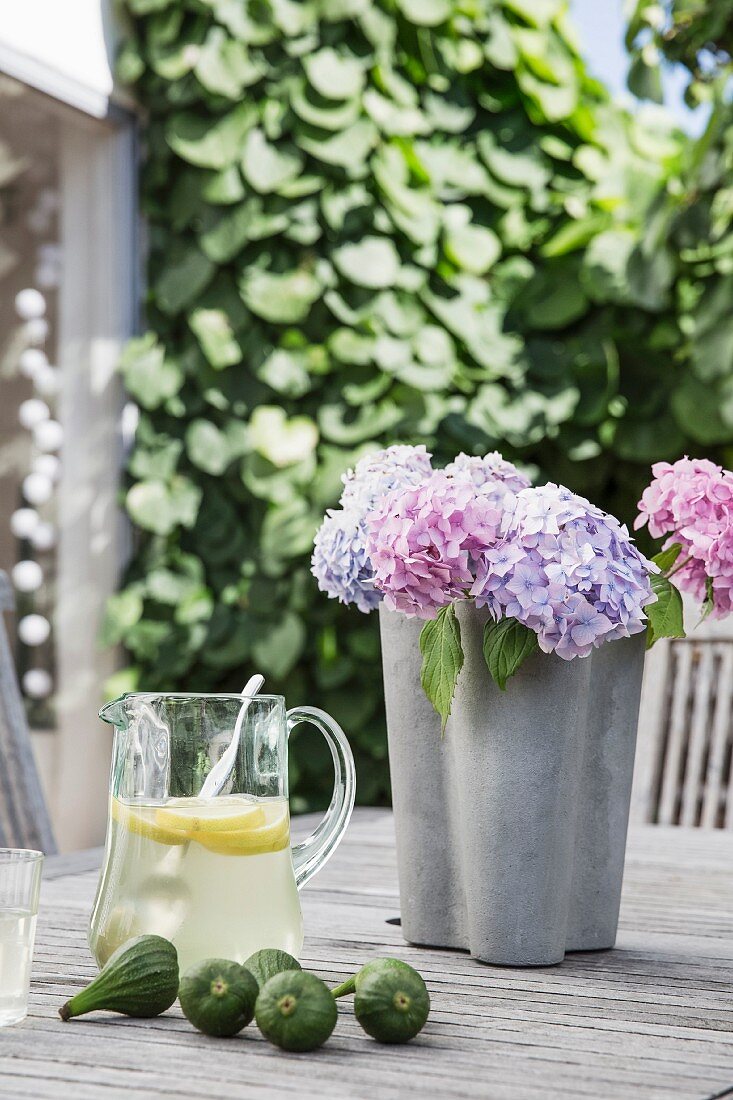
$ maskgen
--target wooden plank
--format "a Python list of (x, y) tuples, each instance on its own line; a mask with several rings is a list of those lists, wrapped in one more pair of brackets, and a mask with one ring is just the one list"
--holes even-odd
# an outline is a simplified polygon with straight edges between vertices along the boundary
[[(56, 1007), (96, 972), (84, 938), (100, 854), (81, 853), (47, 861), (29, 1018), (20, 1026), (0, 1032), (0, 1096), (54, 1100), (61, 1094), (92, 1100), (177, 1097), (198, 1100), (220, 1094), (232, 1097), (404, 1099), (405, 1094), (449, 1100), (566, 1100), (702, 1100), (733, 1085), (733, 835), (674, 827), (632, 829), (617, 951), (573, 954), (559, 967), (521, 970), (485, 967), (463, 953), (406, 945), (392, 920), (399, 910), (391, 814), (367, 809), (356, 813), (344, 844), (302, 897), (306, 930), (303, 964), (333, 984), (371, 957), (388, 953), (407, 960), (424, 974), (434, 1003), (430, 1021), (421, 1037), (405, 1048), (380, 1047), (364, 1037), (348, 1003), (341, 1002), (339, 1028), (323, 1050), (304, 1056), (286, 1056), (264, 1043), (254, 1026), (233, 1040), (210, 1040), (193, 1031), (176, 1007), (156, 1020), (131, 1020), (99, 1014), (62, 1025)], [(295, 823), (300, 832), (312, 826), (313, 818)]]

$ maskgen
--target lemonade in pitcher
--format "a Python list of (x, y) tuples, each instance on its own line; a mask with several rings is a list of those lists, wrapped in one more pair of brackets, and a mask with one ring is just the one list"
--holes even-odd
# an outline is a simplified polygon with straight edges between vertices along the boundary
[[(178, 951), (181, 973), (203, 959), (214, 957), (242, 962), (262, 947), (278, 948), (298, 957), (304, 940), (298, 890), (325, 861), (339, 841), (354, 805), (353, 761), (343, 732), (327, 715), (311, 707), (287, 712), (280, 696), (259, 696), (251, 699), (244, 714), (242, 696), (157, 695), (133, 693), (106, 705), (100, 715), (115, 726), (108, 828), (104, 863), (90, 924), (89, 944), (100, 966), (131, 937), (156, 933), (172, 941)], [(290, 729), (303, 720), (314, 724), (329, 741), (336, 772), (334, 797), (324, 820), (306, 842), (291, 848), (287, 784), (287, 746)], [(204, 781), (231, 744), (238, 721), (240, 729), (223, 793), (201, 797)]]
[(122, 943), (144, 932), (163, 935), (176, 945), (182, 970), (215, 952), (218, 956), (242, 962), (264, 943), (298, 956), (303, 942), (302, 919), (291, 859), (288, 802), (284, 799), (256, 799), (242, 794), (203, 800), (195, 798), (174, 799), (158, 804), (112, 798), (109, 851), (91, 923), (90, 946), (101, 966)]

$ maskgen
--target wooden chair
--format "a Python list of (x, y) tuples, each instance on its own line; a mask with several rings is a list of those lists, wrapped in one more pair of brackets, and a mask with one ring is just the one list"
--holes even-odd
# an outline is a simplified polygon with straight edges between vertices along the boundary
[(0, 571), (0, 846), (38, 849), (47, 854), (56, 852), (56, 845), (32, 750), (23, 704), (16, 676), (13, 659), (2, 612), (14, 609), (14, 596), (12, 587), (6, 574)]
[(699, 606), (684, 602), (688, 638), (659, 641), (647, 655), (642, 693), (631, 818), (635, 822), (733, 829), (733, 621), (709, 619), (695, 626), (700, 616)]

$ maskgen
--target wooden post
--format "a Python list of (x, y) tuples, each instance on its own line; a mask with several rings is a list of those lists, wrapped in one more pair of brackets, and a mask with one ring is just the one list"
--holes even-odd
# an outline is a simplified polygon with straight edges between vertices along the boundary
[(57, 605), (55, 619), (58, 680), (58, 731), (53, 794), (54, 818), (62, 851), (101, 843), (105, 828), (110, 747), (109, 730), (97, 718), (105, 680), (115, 669), (116, 655), (99, 647), (99, 631), (107, 598), (118, 585), (128, 537), (118, 500), (122, 459), (120, 420), (122, 394), (116, 368), (121, 346), (136, 326), (136, 205), (134, 132), (131, 124), (114, 125), (95, 122), (76, 115), (61, 122), (61, 237), (64, 263), (59, 306), (59, 364), (62, 382), (58, 413), (64, 432), (58, 502), (59, 531)]

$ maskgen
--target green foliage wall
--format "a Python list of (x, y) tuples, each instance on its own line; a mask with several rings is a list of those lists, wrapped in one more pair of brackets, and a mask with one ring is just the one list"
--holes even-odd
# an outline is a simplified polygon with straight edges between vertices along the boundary
[[(130, 344), (122, 365), (127, 387), (142, 411), (125, 504), (142, 535), (127, 587), (111, 604), (105, 637), (126, 644), (133, 662), (123, 681), (152, 688), (238, 689), (253, 665), (292, 702), (318, 703), (341, 720), (356, 750), (361, 801), (389, 798), (376, 622), (324, 599), (308, 574), (311, 539), (324, 509), (338, 499), (340, 473), (376, 444), (424, 441), (439, 459), (498, 447), (545, 478), (559, 479), (629, 519), (652, 460), (699, 449), (677, 309), (678, 259), (666, 236), (684, 198), (679, 182), (686, 154), (679, 137), (659, 114), (632, 123), (585, 72), (558, 0), (129, 0), (130, 33), (119, 66), (147, 113), (142, 191), (150, 232), (148, 334)], [(331, 768), (317, 740), (304, 737), (294, 756), (294, 788), (303, 805), (324, 796)]]
[(730, 447), (733, 431), (733, 143), (733, 109), (731, 90), (733, 35), (733, 0), (673, 0), (665, 9), (639, 1), (629, 23), (627, 42), (634, 58), (631, 82), (639, 94), (653, 99), (661, 91), (660, 61), (683, 64), (689, 75), (685, 99), (691, 107), (701, 106), (709, 115), (708, 125), (685, 159), (680, 195), (667, 195), (662, 215), (676, 254), (675, 300), (681, 337), (676, 359), (683, 369), (683, 381), (676, 401), (697, 449), (720, 446), (727, 466), (733, 462)]

